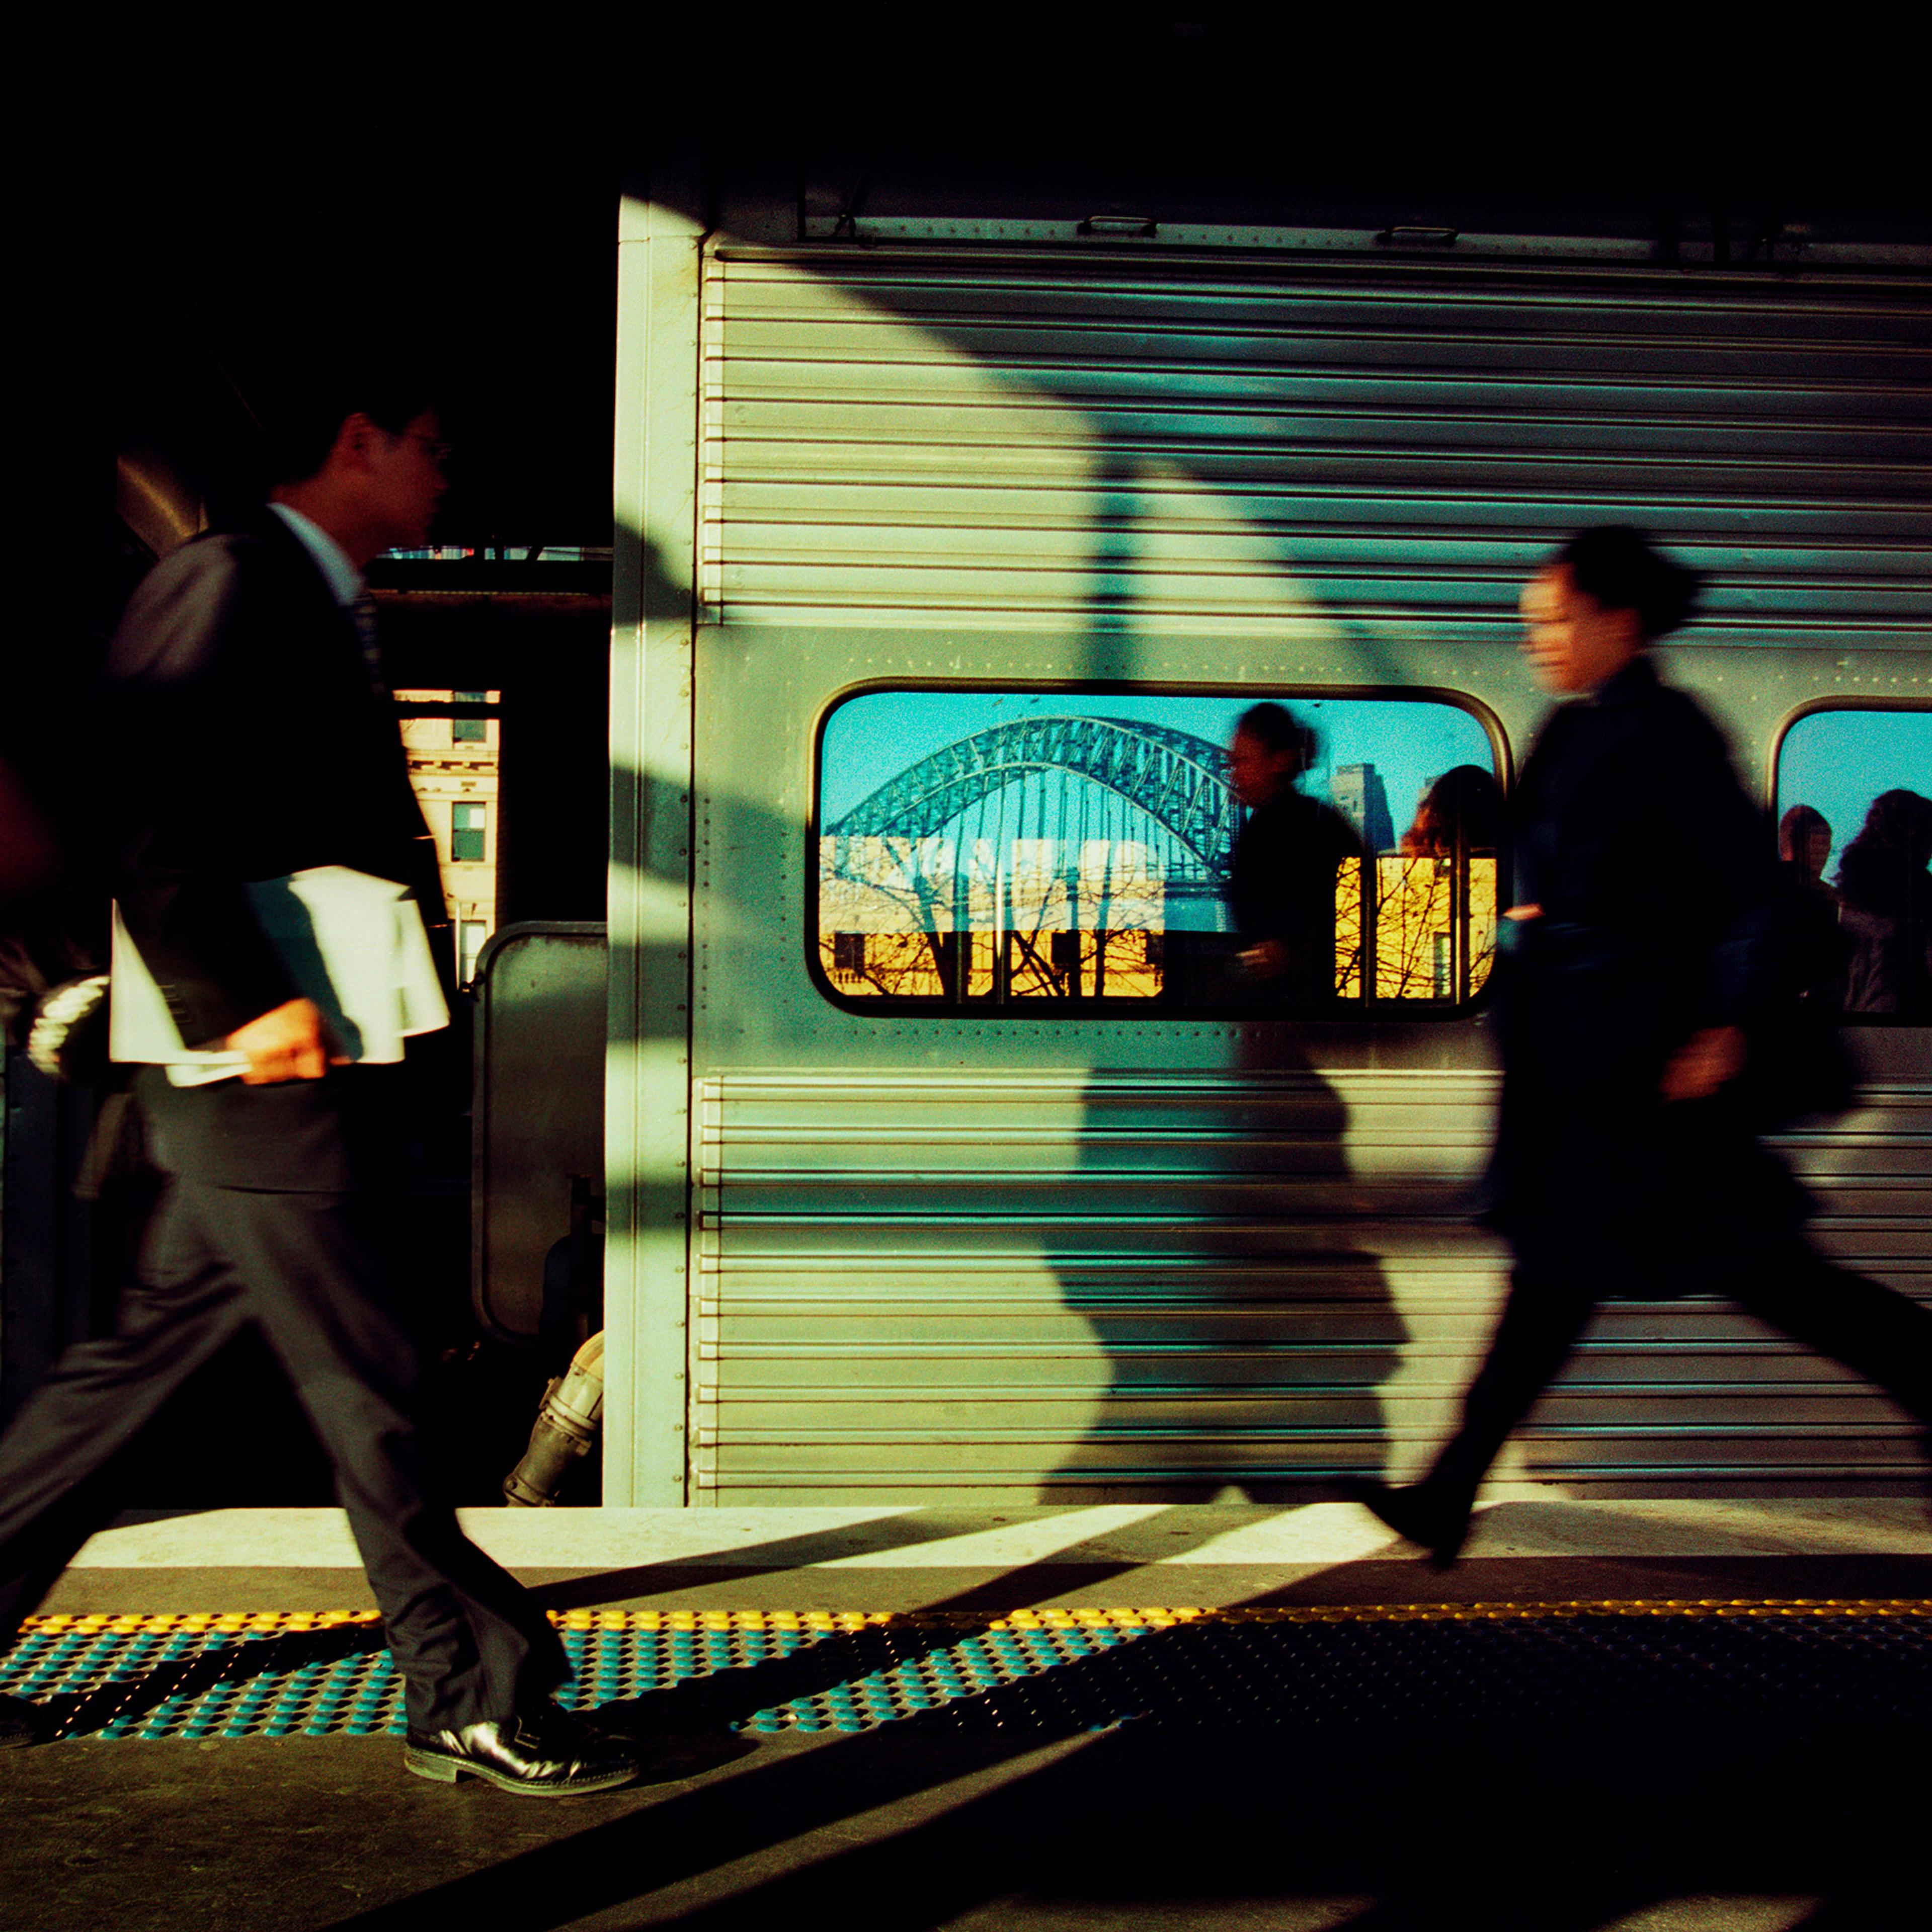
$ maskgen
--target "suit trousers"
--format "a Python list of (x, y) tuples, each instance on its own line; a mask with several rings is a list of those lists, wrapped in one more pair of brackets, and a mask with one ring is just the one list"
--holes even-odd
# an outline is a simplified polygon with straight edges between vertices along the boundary
[[(1724, 1274), (1724, 1292), (1751, 1314), (1867, 1378), (1932, 1429), (1932, 1310), (1882, 1285), (1828, 1262), (1796, 1230), (1778, 1230)], [(1534, 1264), (1520, 1261), (1487, 1357), (1466, 1396), (1460, 1426), (1421, 1486), (1446, 1514), (1466, 1514), (1502, 1444), (1565, 1365), (1598, 1304), (1593, 1270), (1580, 1264), (1574, 1275), (1546, 1258)]]
[[(10, 1636), (85, 1540), (115, 1512), (114, 1462), (174, 1390), (245, 1324), (257, 1328), (278, 1360), (327, 1454), (401, 1675), (411, 1728), (428, 1731), (506, 1718), (545, 1698), (568, 1674), (560, 1642), (529, 1593), (463, 1535), (452, 1505), (438, 1494), (414, 1417), (418, 1372), (417, 1350), (388, 1305), (383, 1267), (381, 1193), (356, 1160), (342, 1097), (358, 1070), (304, 1087), (148, 1090), (156, 1154), (170, 1180), (144, 1247), (140, 1281), (124, 1293), (114, 1334), (68, 1349), (0, 1441), (0, 1642)], [(289, 1181), (292, 1148), (322, 1187), (235, 1185), (239, 1178)]]

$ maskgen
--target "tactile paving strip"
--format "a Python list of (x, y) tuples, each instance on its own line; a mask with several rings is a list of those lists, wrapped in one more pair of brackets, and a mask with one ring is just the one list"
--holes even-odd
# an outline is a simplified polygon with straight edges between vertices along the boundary
[[(1136, 1720), (1188, 1726), (1358, 1726), (1380, 1721), (1643, 1718), (1932, 1721), (1932, 1600), (1790, 1600), (1348, 1606), (1250, 1610), (1076, 1610), (1010, 1612), (569, 1612), (554, 1616), (574, 1673), (562, 1700), (579, 1708), (624, 1706), (627, 1719), (664, 1727), (855, 1732), (921, 1715), (949, 1728), (1092, 1730)], [(61, 1737), (192, 1738), (402, 1732), (401, 1686), (374, 1612), (51, 1617), (33, 1618), (0, 1665), (0, 1691), (40, 1702)]]

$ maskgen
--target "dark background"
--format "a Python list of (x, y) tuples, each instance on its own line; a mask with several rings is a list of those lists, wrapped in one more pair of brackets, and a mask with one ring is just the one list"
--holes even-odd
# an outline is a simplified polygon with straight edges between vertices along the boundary
[[(1306, 10), (1133, 8), (983, 9), (913, 28), (902, 10), (847, 8), (763, 27), (650, 21), (626, 33), (560, 13), (418, 36), (403, 19), (315, 16), (298, 40), (241, 40), (214, 26), (46, 48), (21, 62), (13, 100), (26, 132), (11, 200), (14, 544), (0, 705), (0, 749), (50, 797), (85, 807), (87, 679), (148, 553), (115, 512), (116, 456), (141, 449), (219, 518), (260, 491), (260, 416), (318, 344), (390, 338), (426, 356), (444, 379), (452, 480), (436, 538), (451, 544), (589, 548), (590, 560), (378, 566), (392, 683), (504, 692), (504, 920), (601, 918), (605, 847), (605, 709), (617, 203), (626, 188), (675, 202), (709, 226), (752, 206), (807, 215), (1128, 214), (1164, 221), (1634, 236), (1740, 269), (1790, 257), (1793, 240), (1932, 242), (1915, 62), (1853, 22), (1810, 21), (1804, 44), (1666, 32), (1636, 14), (1570, 13), (1510, 34), (1380, 17), (1360, 28)], [(467, 1316), (466, 1166), (459, 1106), (432, 1139), (418, 1213), (418, 1303), (440, 1362), (439, 1389), (466, 1499), (488, 1501), (527, 1429), (548, 1364), (479, 1340)], [(260, 1351), (214, 1365), (150, 1447), (140, 1502), (154, 1505), (326, 1501), (326, 1475)], [(95, 1240), (56, 1188), (40, 1204), (66, 1276), (8, 1263), (7, 1396), (65, 1334), (98, 1320), (126, 1264), (124, 1230)], [(34, 1094), (8, 1161), (76, 1139)]]
[(110, 569), (112, 457), (132, 442), (158, 447), (218, 512), (254, 484), (256, 413), (310, 342), (388, 334), (424, 348), (445, 375), (455, 460), (440, 536), (460, 544), (608, 545), (618, 194), (647, 188), (714, 222), (750, 196), (812, 213), (1140, 214), (1162, 220), (1648, 236), (1663, 258), (1681, 243), (1711, 244), (1738, 266), (1762, 262), (1780, 237), (1932, 242), (1920, 104), (1903, 49), (1814, 21), (1802, 44), (1663, 30), (1642, 14), (1572, 12), (1511, 34), (1296, 10), (1129, 7), (963, 10), (942, 26), (908, 26), (904, 10), (853, 7), (752, 30), (661, 22), (593, 34), (567, 11), (500, 33), (409, 36), (394, 25), (338, 16), (296, 43), (228, 46), (234, 72), (208, 73), (218, 44), (178, 34), (68, 52), (20, 86), (46, 105), (13, 203), (19, 355), (14, 449), (30, 557), (61, 612), (113, 603), (128, 573)]

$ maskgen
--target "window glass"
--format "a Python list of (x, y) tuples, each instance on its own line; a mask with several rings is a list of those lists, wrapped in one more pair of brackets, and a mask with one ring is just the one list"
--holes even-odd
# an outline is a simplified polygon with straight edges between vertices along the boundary
[(458, 978), (460, 985), (467, 986), (473, 982), (480, 954), (488, 937), (489, 928), (485, 921), (465, 920), (458, 921)]
[(1289, 1012), (1454, 1010), (1482, 989), (1494, 954), (1500, 809), (1491, 740), (1474, 716), (1437, 700), (1282, 696), (1236, 738), (1263, 693), (1230, 696), (923, 692), (868, 692), (835, 710), (821, 737), (818, 793), (818, 964), (834, 993), (856, 1000), (981, 1010), (1005, 1006)]
[(1932, 712), (1850, 709), (1810, 712), (1790, 727), (1780, 748), (1776, 776), (1780, 856), (1792, 886), (1814, 914), (1815, 945), (1806, 947), (1808, 998), (1829, 1003), (1851, 1019), (1876, 1022), (1932, 1022)]
[(456, 862), (482, 862), (485, 859), (487, 830), (486, 807), (481, 803), (458, 802), (452, 806), (452, 859)]
[[(452, 742), (484, 744), (488, 742), (488, 721), (482, 716), (471, 717), (454, 717), (452, 721)], [(489, 694), (479, 691), (455, 691), (453, 699), (458, 703), (482, 704), (488, 701)]]

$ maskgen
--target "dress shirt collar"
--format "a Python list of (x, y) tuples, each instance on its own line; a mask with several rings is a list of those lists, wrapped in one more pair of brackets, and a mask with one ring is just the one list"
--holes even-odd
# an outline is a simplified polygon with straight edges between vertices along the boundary
[(313, 560), (338, 603), (344, 607), (352, 607), (364, 592), (364, 578), (335, 541), (315, 522), (288, 505), (276, 501), (268, 506), (300, 542)]

